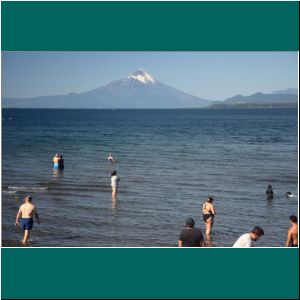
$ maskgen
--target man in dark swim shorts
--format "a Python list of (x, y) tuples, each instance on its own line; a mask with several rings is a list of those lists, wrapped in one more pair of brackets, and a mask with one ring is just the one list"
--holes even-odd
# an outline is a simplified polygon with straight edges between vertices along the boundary
[(32, 198), (30, 196), (26, 196), (24, 200), (25, 203), (21, 205), (17, 214), (16, 219), (16, 223), (15, 221), (16, 226), (20, 226), (20, 227), (24, 232), (24, 237), (22, 241), (21, 241), (24, 246), (26, 245), (29, 238), (29, 233), (33, 226), (33, 216), (34, 214), (36, 218), (39, 225), (40, 223), (39, 219), (35, 205), (31, 203)]
[(33, 219), (31, 218), (22, 218), (19, 220), (20, 228), (23, 230), (31, 230), (33, 226)]

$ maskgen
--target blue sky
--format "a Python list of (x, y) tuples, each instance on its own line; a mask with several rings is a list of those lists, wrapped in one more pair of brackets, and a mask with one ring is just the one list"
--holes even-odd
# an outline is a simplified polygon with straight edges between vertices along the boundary
[(258, 92), (267, 93), (288, 88), (296, 88), (298, 84), (298, 52), (2, 52), (2, 96), (22, 98), (49, 95), (66, 94), (72, 92), (84, 92), (104, 85), (112, 81), (127, 77), (127, 75), (139, 68), (146, 70), (156, 79), (173, 87), (205, 99), (214, 100), (222, 100), (238, 94), (248, 95)]

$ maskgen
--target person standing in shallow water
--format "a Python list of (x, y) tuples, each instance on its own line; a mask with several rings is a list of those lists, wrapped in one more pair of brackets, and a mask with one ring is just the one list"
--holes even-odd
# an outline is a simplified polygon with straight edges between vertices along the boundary
[(213, 203), (213, 199), (212, 197), (208, 197), (206, 201), (203, 205), (203, 210), (202, 208), (203, 214), (203, 221), (205, 222), (206, 228), (206, 236), (207, 240), (210, 240), (211, 232), (214, 222), (214, 217), (216, 214), (215, 208), (214, 207), (212, 203)]
[(274, 193), (272, 189), (272, 185), (268, 185), (268, 187), (266, 191), (267, 199), (270, 200), (274, 198)]
[(116, 170), (115, 172), (114, 170), (111, 174), (111, 179), (112, 195), (112, 199), (115, 200), (116, 198), (118, 188), (120, 179), (118, 178)]
[(59, 169), (59, 165), (60, 159), (58, 152), (53, 158), (53, 167), (56, 171), (57, 170)]
[(244, 235), (240, 236), (233, 246), (233, 247), (238, 248), (245, 248), (252, 247), (252, 243), (253, 241), (257, 241), (259, 239), (264, 235), (264, 231), (261, 227), (257, 226), (255, 226), (252, 230), (251, 232), (243, 234)]
[(35, 215), (38, 224), (40, 224), (39, 216), (38, 216), (36, 207), (35, 205), (31, 203), (32, 199), (30, 196), (26, 196), (24, 200), (25, 203), (21, 205), (17, 214), (16, 219), (15, 225), (21, 227), (21, 228), (24, 232), (24, 236), (22, 242), (22, 243), (25, 247), (29, 238), (29, 233), (33, 226), (33, 215)]
[(181, 247), (204, 247), (204, 239), (201, 230), (197, 228), (194, 228), (195, 223), (193, 218), (188, 218), (186, 222), (186, 227), (185, 229), (181, 231), (181, 233), (179, 237), (178, 246)]
[(297, 217), (293, 215), (291, 215), (289, 219), (290, 219), (291, 226), (288, 231), (288, 235), (285, 246), (288, 247), (298, 247), (298, 230)]
[(58, 168), (61, 170), (65, 169), (64, 168), (64, 160), (62, 156), (62, 154), (59, 154)]

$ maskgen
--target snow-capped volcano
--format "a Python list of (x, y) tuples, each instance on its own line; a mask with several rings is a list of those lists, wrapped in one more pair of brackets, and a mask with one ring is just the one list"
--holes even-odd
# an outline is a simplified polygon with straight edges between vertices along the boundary
[(151, 84), (156, 83), (156, 80), (148, 73), (142, 69), (139, 69), (133, 73), (129, 75), (128, 74), (128, 79), (131, 79), (139, 81), (143, 83), (144, 84)]
[(151, 75), (142, 69), (140, 69), (119, 80), (113, 81), (106, 85), (83, 93), (70, 93), (67, 95), (43, 96), (35, 98), (20, 99), (2, 98), (2, 106), (9, 108), (91, 108), (143, 108), (194, 108), (208, 106), (213, 102), (183, 92), (158, 81)]

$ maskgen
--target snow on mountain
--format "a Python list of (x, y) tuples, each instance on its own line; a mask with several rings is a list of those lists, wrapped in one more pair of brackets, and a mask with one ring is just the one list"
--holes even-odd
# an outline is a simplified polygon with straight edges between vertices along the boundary
[(152, 84), (156, 83), (155, 79), (148, 73), (142, 69), (138, 69), (137, 71), (129, 75), (128, 76), (129, 81), (131, 79), (137, 80), (145, 84), (149, 84), (154, 83)]

